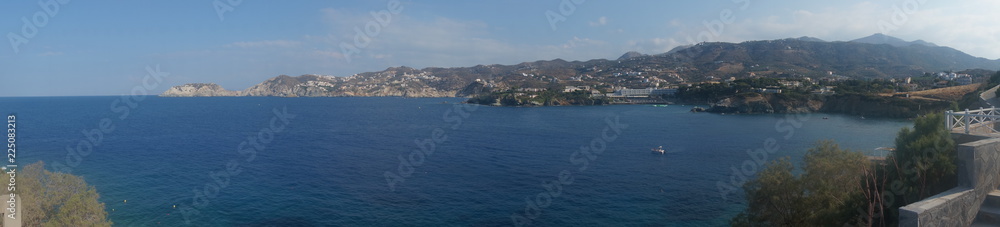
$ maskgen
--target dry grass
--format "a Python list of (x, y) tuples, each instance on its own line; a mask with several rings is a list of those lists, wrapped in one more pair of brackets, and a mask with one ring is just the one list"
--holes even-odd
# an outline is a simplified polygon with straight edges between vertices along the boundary
[(911, 97), (915, 97), (931, 99), (950, 101), (957, 101), (961, 99), (965, 94), (976, 91), (981, 84), (979, 83), (974, 84), (958, 86), (942, 88), (919, 91), (911, 92), (907, 92)]

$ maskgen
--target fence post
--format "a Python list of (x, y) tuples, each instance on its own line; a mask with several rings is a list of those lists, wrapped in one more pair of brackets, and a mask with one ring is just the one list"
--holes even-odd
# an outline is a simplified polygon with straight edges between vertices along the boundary
[(947, 110), (945, 115), (946, 119), (946, 128), (949, 132), (953, 129), (952, 118), (952, 112), (951, 110)]
[(987, 110), (991, 111), (986, 115), (989, 115), (988, 123), (986, 123), (986, 127), (990, 127), (990, 132), (996, 133), (1000, 132), (1000, 131), (997, 131), (996, 122), (997, 122), (996, 113), (996, 108), (991, 106)]
[[(971, 121), (971, 116), (965, 115), (967, 116), (963, 116), (964, 124), (964, 128), (965, 134), (970, 134), (970, 130), (969, 128)], [(965, 112), (968, 113), (968, 110)]]

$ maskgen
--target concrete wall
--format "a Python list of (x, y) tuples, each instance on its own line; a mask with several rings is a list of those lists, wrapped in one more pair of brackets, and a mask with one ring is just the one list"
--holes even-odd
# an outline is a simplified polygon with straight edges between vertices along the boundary
[(957, 148), (957, 167), (958, 187), (927, 199), (900, 208), (900, 226), (967, 226), (971, 225), (988, 193), (1000, 187), (1000, 138), (989, 138), (960, 144)]
[(1000, 85), (991, 88), (987, 90), (980, 94), (980, 106), (985, 107), (1000, 106), (1000, 101), (996, 96), (995, 92), (999, 89), (1000, 89)]

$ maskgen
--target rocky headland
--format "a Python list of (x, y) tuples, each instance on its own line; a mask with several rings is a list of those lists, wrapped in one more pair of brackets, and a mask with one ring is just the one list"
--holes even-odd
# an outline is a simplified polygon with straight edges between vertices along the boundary
[(255, 85), (241, 91), (224, 90), (221, 86), (210, 83), (193, 83), (172, 87), (160, 95), (164, 97), (194, 97), (217, 96), (265, 96), (288, 97), (341, 97), (362, 96), (371, 97), (388, 96), (411, 97), (456, 97), (461, 96), (461, 91), (465, 90), (465, 86), (431, 86), (431, 84), (440, 85), (443, 79), (433, 76), (409, 73), (408, 68), (401, 67), (402, 70), (389, 70), (374, 74), (366, 75), (357, 75), (349, 77), (340, 77), (316, 75), (304, 75), (295, 77), (284, 75), (277, 76)]
[(224, 96), (240, 96), (243, 92), (226, 90), (219, 85), (212, 83), (192, 83), (173, 87), (172, 87), (160, 95), (166, 97), (201, 97)]

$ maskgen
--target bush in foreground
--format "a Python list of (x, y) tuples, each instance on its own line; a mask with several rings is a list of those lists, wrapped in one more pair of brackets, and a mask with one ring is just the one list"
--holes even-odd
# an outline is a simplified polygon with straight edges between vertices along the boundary
[[(51, 172), (44, 169), (44, 162), (38, 162), (25, 166), (17, 171), (15, 192), (21, 197), (22, 226), (111, 226), (112, 222), (108, 219), (104, 204), (98, 201), (99, 195), (94, 187), (88, 185), (81, 177), (65, 173)], [(8, 174), (4, 174), (4, 181), (8, 182), (10, 177)]]

